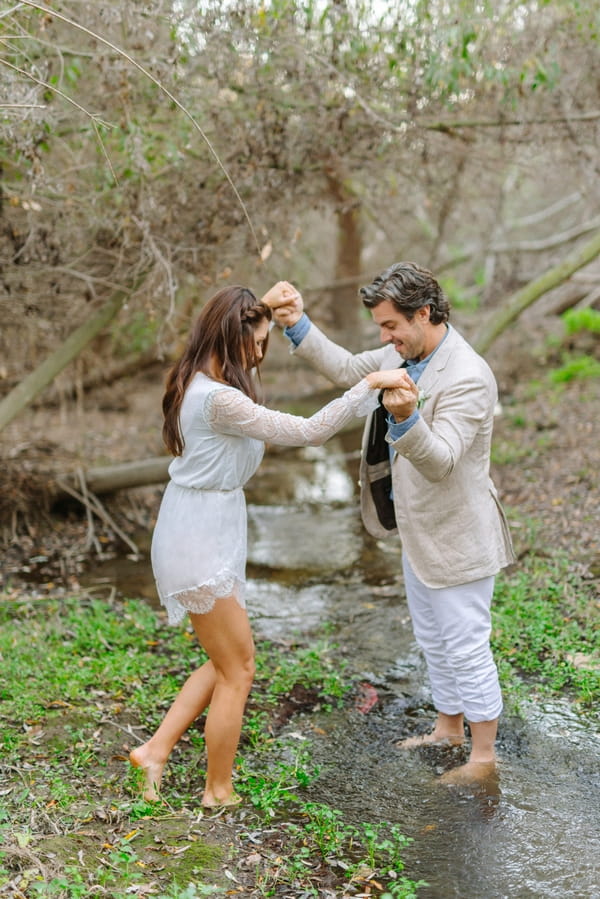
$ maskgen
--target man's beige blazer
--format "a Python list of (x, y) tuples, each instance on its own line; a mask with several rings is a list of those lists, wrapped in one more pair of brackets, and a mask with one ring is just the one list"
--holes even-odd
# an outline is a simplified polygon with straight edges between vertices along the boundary
[[(494, 411), (497, 403), (497, 385), (490, 367), (452, 326), (419, 379), (418, 385), (423, 401), (418, 422), (394, 443), (389, 441), (383, 408), (369, 416), (364, 429), (360, 470), (361, 510), (365, 528), (376, 538), (398, 533), (412, 569), (424, 584), (433, 588), (452, 586), (493, 575), (514, 560), (510, 534), (489, 470)], [(403, 361), (392, 345), (354, 355), (327, 338), (313, 323), (295, 352), (339, 386), (350, 387), (371, 371), (398, 367)], [(390, 444), (394, 451), (390, 466)]]

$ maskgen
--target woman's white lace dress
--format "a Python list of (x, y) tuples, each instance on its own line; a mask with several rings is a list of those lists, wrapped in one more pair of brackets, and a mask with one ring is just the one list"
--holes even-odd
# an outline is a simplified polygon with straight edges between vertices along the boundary
[(256, 471), (264, 454), (264, 442), (290, 446), (321, 445), (354, 417), (366, 415), (376, 404), (377, 393), (363, 380), (308, 419), (271, 410), (255, 403), (239, 390), (217, 382), (198, 372), (188, 386), (180, 412), (180, 425), (185, 444), (183, 454), (173, 460), (169, 468), (170, 481), (164, 493), (152, 541), (151, 558), (159, 595), (172, 625), (180, 622), (188, 611), (201, 613), (211, 611), (217, 598), (233, 595), (243, 607), (247, 544), (247, 520), (243, 486)]

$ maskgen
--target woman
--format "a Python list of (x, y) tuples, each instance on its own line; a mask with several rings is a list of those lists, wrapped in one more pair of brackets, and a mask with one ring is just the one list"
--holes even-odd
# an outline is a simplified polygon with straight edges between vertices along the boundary
[[(232, 786), (232, 770), (240, 735), (244, 708), (254, 678), (254, 645), (244, 600), (247, 522), (243, 486), (261, 464), (265, 442), (291, 446), (320, 445), (356, 416), (366, 414), (376, 401), (375, 389), (400, 386), (406, 376), (400, 371), (373, 373), (308, 419), (271, 410), (257, 404), (254, 369), (258, 369), (267, 347), (271, 309), (245, 287), (233, 286), (222, 289), (209, 300), (197, 320), (183, 354), (168, 375), (163, 402), (163, 438), (174, 459), (169, 468), (170, 480), (163, 497), (152, 541), (152, 563), (160, 599), (167, 609), (170, 623), (177, 623), (187, 615), (209, 660), (190, 675), (152, 739), (130, 752), (130, 762), (144, 771), (144, 799), (158, 800), (163, 769), (172, 749), (191, 723), (209, 707), (205, 729), (208, 771), (201, 805), (211, 808), (233, 805), (240, 801)], [(295, 291), (287, 282), (281, 282), (269, 291)]]

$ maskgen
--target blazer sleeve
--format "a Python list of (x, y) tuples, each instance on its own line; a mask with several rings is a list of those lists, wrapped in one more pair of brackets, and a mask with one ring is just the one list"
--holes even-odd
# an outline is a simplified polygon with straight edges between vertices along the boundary
[[(348, 388), (355, 384), (368, 373), (379, 370), (383, 367), (384, 360), (389, 353), (389, 348), (384, 346), (376, 349), (354, 354), (330, 340), (322, 331), (311, 322), (310, 330), (298, 346), (292, 349), (292, 353), (306, 360), (317, 370), (338, 386)], [(400, 364), (401, 360), (396, 353), (395, 366)], [(392, 369), (394, 365), (390, 363), (388, 367)]]
[(394, 442), (388, 435), (386, 439), (398, 454), (408, 460), (429, 482), (440, 482), (451, 473), (459, 461), (469, 450), (475, 439), (489, 440), (493, 424), (493, 414), (497, 396), (495, 379), (484, 370), (464, 377), (441, 390), (435, 398), (433, 414), (430, 425), (421, 414), (418, 421), (402, 436)]

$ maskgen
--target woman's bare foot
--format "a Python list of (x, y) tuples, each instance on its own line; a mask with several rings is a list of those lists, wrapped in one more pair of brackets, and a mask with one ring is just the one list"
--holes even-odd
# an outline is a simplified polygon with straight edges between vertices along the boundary
[(435, 730), (429, 733), (410, 737), (396, 743), (397, 747), (403, 749), (411, 749), (423, 746), (456, 746), (464, 744), (464, 734), (456, 733), (448, 733), (450, 734), (438, 733)]
[(205, 793), (202, 800), (202, 807), (208, 809), (221, 809), (239, 805), (242, 801), (242, 797), (233, 791), (224, 799), (218, 798), (213, 794)]
[(147, 750), (147, 743), (130, 752), (129, 758), (130, 762), (133, 767), (142, 769), (144, 776), (143, 791), (142, 795), (145, 800), (151, 802), (160, 800), (160, 790), (163, 772), (165, 763), (156, 762), (151, 757)]
[(440, 783), (448, 785), (485, 787), (492, 786), (497, 786), (499, 777), (496, 760), (483, 762), (477, 761), (469, 761), (465, 764), (444, 773), (439, 779)]

